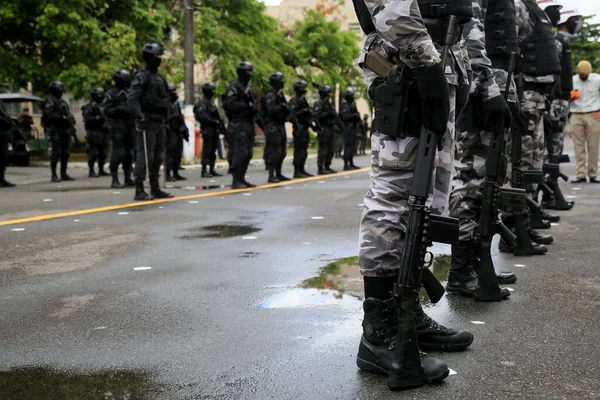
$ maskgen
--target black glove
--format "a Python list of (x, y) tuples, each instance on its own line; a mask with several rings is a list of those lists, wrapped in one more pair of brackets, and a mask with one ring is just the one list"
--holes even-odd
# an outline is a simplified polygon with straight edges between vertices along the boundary
[(146, 119), (142, 117), (138, 117), (140, 118), (136, 118), (135, 123), (136, 129), (139, 131), (147, 131), (148, 127), (148, 123)]
[(484, 123), (487, 128), (498, 133), (502, 133), (498, 130), (492, 130), (493, 126), (503, 121), (505, 128), (510, 128), (512, 121), (512, 116), (508, 105), (505, 99), (501, 96), (496, 96), (483, 102)]
[(449, 112), (449, 89), (443, 67), (440, 63), (431, 66), (415, 68), (412, 70), (417, 86), (418, 92), (420, 97), (422, 114), (422, 123), (425, 128), (429, 129), (435, 133), (442, 135), (446, 132), (447, 128)]

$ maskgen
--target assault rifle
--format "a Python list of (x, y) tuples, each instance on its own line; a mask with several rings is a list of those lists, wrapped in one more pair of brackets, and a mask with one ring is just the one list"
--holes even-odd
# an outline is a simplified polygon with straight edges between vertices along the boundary
[[(437, 145), (439, 135), (421, 125), (418, 144), (415, 169), (411, 181), (408, 200), (409, 212), (401, 263), (402, 267), (395, 290), (396, 296), (403, 292), (411, 292), (421, 285), (425, 288), (432, 302), (437, 303), (444, 294), (445, 289), (428, 268), (432, 261), (426, 261), (427, 249), (434, 241), (451, 244), (458, 244), (459, 227), (457, 218), (444, 217), (432, 214), (426, 204), (430, 191)], [(409, 104), (414, 100), (408, 95), (415, 90), (410, 74), (410, 69), (404, 64), (395, 65), (375, 51), (369, 51), (364, 66), (377, 74), (385, 82), (375, 92), (375, 128), (384, 134), (402, 138), (407, 136), (407, 112)], [(449, 16), (446, 38), (441, 54), (442, 66), (445, 67), (449, 48), (457, 26), (455, 16)], [(409, 331), (406, 337), (412, 337)]]
[[(477, 271), (478, 281), (474, 296), (475, 301), (501, 301), (507, 297), (499, 286), (491, 254), (492, 237), (496, 234), (500, 234), (509, 245), (514, 246), (516, 237), (502, 222), (498, 215), (500, 207), (507, 209), (521, 209), (526, 206), (526, 193), (524, 189), (501, 188), (499, 182), (501, 175), (502, 161), (505, 145), (505, 136), (507, 130), (504, 125), (504, 121), (495, 124), (492, 132), (486, 164), (485, 181), (481, 184), (482, 204), (477, 235), (478, 249), (478, 255), (481, 262)], [(516, 54), (512, 52), (509, 64), (507, 81), (504, 96), (507, 101), (514, 70)]]
[(566, 163), (571, 161), (568, 155), (564, 154), (559, 156), (551, 156), (549, 159), (549, 163), (543, 164), (543, 172), (546, 177), (546, 182), (543, 184), (538, 186), (538, 194), (541, 190), (544, 194), (544, 203), (547, 208), (557, 210), (569, 210), (574, 207), (574, 202), (566, 200), (558, 184), (559, 178), (568, 183), (568, 177), (560, 171), (560, 163)]

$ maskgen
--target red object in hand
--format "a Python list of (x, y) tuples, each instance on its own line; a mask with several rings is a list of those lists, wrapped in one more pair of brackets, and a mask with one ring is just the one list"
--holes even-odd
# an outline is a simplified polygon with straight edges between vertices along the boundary
[(580, 98), (581, 96), (580, 92), (576, 90), (572, 90), (570, 96), (570, 102), (571, 102)]

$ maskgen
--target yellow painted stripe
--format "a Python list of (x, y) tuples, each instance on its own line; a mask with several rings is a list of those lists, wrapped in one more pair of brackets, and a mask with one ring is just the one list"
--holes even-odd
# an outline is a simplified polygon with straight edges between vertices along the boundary
[(218, 196), (240, 193), (250, 191), (272, 188), (301, 183), (309, 181), (326, 179), (334, 177), (348, 175), (363, 172), (370, 171), (370, 168), (364, 168), (357, 170), (340, 172), (335, 174), (327, 175), (323, 175), (277, 183), (258, 186), (255, 188), (248, 188), (205, 193), (171, 198), (140, 202), (122, 204), (96, 208), (71, 211), (61, 213), (49, 214), (19, 219), (0, 221), (0, 226), (6, 226), (62, 218), (124, 209), (179, 201)]

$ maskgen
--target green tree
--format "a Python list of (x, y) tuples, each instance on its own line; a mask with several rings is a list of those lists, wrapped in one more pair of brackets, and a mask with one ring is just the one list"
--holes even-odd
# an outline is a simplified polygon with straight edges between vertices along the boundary
[(69, 1), (53, 0), (0, 0), (0, 83), (10, 83), (14, 87), (26, 87), (28, 83), (32, 84), (34, 92), (44, 93), (49, 82), (56, 79), (65, 81), (68, 91), (76, 97), (85, 97), (92, 87), (109, 85), (112, 72), (119, 68), (136, 69), (139, 65), (141, 44), (150, 41), (163, 41), (168, 35), (175, 18), (173, 14), (177, 0), (166, 1), (148, 0), (73, 0)]
[(290, 42), (284, 39), (276, 20), (265, 13), (266, 9), (263, 3), (257, 0), (204, 0), (195, 15), (195, 51), (196, 61), (209, 67), (213, 74), (213, 79), (217, 87), (217, 93), (223, 93), (227, 85), (236, 78), (236, 66), (240, 61), (248, 60), (255, 66), (252, 85), (260, 94), (269, 88), (268, 77), (273, 71), (280, 71), (284, 73), (288, 82), (296, 78), (296, 74), (289, 60), (293, 57), (293, 48)]
[(338, 84), (342, 92), (350, 85), (364, 94), (364, 86), (362, 73), (357, 67), (356, 62), (360, 54), (360, 37), (353, 32), (347, 31), (341, 31), (339, 21), (335, 20), (336, 15), (339, 11), (339, 6), (344, 2), (337, 0), (335, 1), (323, 1), (317, 4), (317, 8), (304, 10), (304, 19), (295, 23), (287, 33), (287, 37), (292, 38), (296, 64), (294, 66), (301, 76), (313, 85), (329, 84), (333, 87)]
[(575, 69), (579, 61), (586, 60), (590, 61), (595, 72), (600, 72), (600, 23), (592, 23), (591, 20), (594, 16), (583, 16), (583, 26), (581, 32), (572, 40), (572, 55)]

